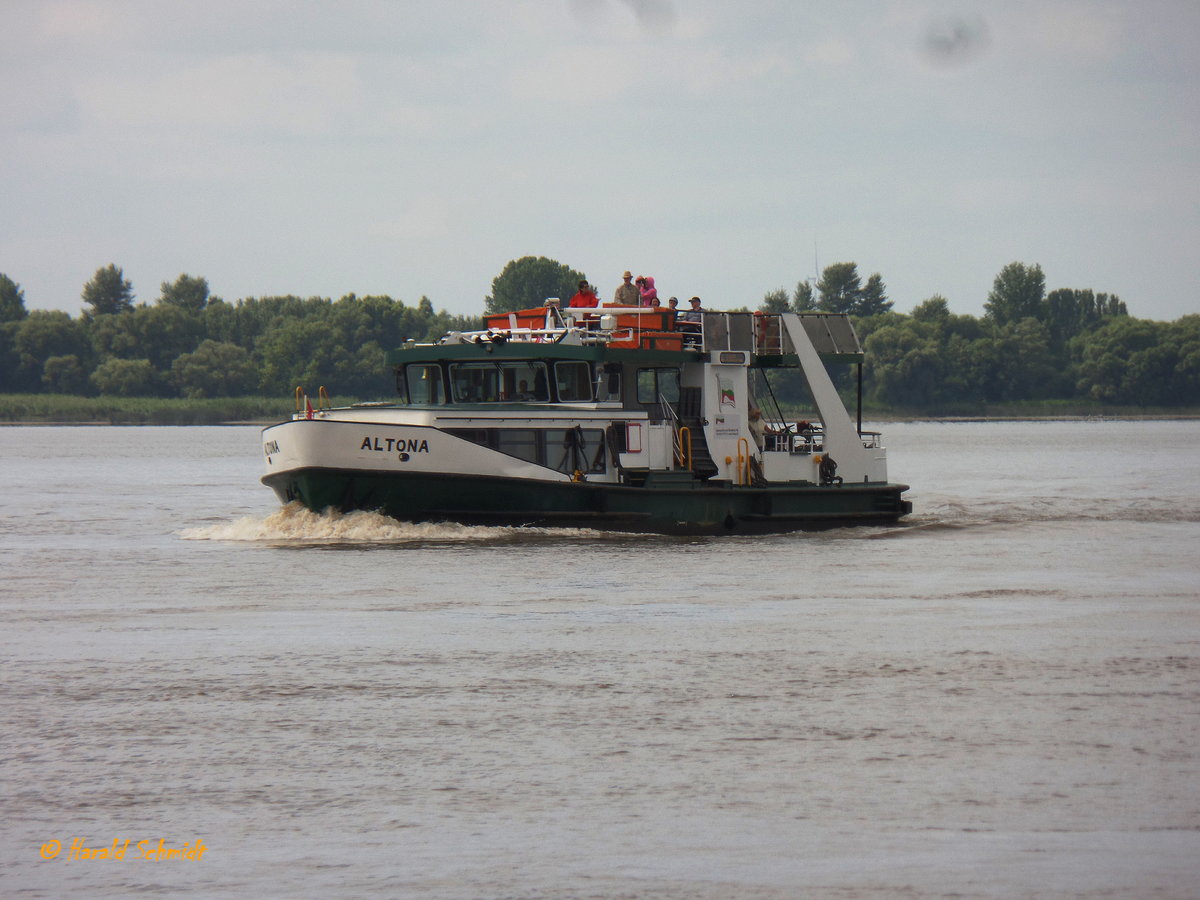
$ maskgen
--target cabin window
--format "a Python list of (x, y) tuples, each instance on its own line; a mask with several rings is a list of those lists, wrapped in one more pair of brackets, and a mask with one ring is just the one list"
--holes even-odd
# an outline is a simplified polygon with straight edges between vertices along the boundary
[(621, 402), (621, 366), (614, 363), (606, 363), (597, 373), (595, 397), (599, 401), (606, 402), (610, 401)]
[(606, 472), (605, 431), (597, 428), (543, 429), (498, 429), (447, 429), (447, 433), (478, 445), (569, 474), (579, 470), (589, 473), (601, 473)]
[(397, 369), (397, 389), (404, 397), (404, 387), (402, 380), (407, 382), (407, 395), (409, 403), (438, 405), (446, 403), (446, 392), (444, 388), (441, 367), (435, 364), (411, 364), (405, 367), (403, 380)]
[(530, 462), (542, 464), (540, 433), (533, 429), (501, 429), (497, 431), (497, 443), (496, 448), (501, 452)]
[(495, 449), (495, 437), (498, 432), (494, 429), (460, 429), (448, 428), (445, 433), (493, 450)]
[(549, 401), (545, 363), (530, 361), (513, 361), (509, 362), (476, 362), (454, 363), (450, 365), (454, 402), (469, 403), (481, 403), (520, 400), (531, 401)]
[(559, 361), (554, 364), (554, 368), (558, 399), (565, 402), (576, 401), (588, 401), (593, 400), (590, 367), (587, 362), (579, 361)]
[(572, 473), (578, 470), (587, 473), (601, 473), (605, 471), (605, 454), (604, 433), (603, 429), (570, 428), (572, 429), (548, 429), (544, 432), (546, 452), (546, 466), (567, 473)]
[(639, 369), (637, 373), (637, 399), (640, 404), (656, 404), (663, 400), (669, 403), (674, 404), (678, 402), (680, 394), (679, 385), (679, 368), (672, 367), (668, 368)]

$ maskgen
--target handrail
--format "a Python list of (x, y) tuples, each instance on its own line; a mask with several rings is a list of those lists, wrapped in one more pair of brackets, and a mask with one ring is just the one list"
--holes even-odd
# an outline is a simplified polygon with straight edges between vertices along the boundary
[(297, 413), (301, 412), (303, 408), (303, 401), (306, 397), (305, 393), (302, 386), (297, 386), (295, 390), (295, 410)]
[(691, 430), (686, 426), (680, 426), (674, 433), (675, 439), (674, 444), (676, 465), (680, 467), (693, 472), (693, 464)]
[(663, 416), (663, 420), (669, 420), (674, 424), (678, 424), (679, 418), (675, 409), (661, 392), (658, 395), (658, 400)]
[(319, 387), (318, 402), (318, 409), (332, 409), (331, 399), (324, 385)]
[[(737, 467), (735, 483), (739, 485), (750, 485), (750, 459), (749, 442), (747, 438), (743, 437), (739, 437), (737, 443)], [(743, 444), (746, 449), (743, 454)]]

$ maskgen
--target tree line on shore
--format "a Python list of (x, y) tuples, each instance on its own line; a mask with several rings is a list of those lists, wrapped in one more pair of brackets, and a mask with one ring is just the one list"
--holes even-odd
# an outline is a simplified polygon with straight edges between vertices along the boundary
[[(377, 397), (387, 393), (385, 353), (408, 340), (433, 340), (448, 331), (480, 328), (482, 319), (439, 312), (424, 295), (414, 307), (388, 296), (326, 298), (285, 296), (226, 301), (211, 295), (206, 279), (182, 274), (173, 282), (163, 282), (156, 302), (135, 304), (132, 285), (114, 263), (97, 271), (81, 292), (84, 308), (79, 318), (60, 311), (26, 310), (20, 284), (0, 273), (0, 393), (202, 398), (288, 395), (298, 386), (326, 385), (340, 396)], [(878, 272), (863, 281), (854, 262), (829, 265), (816, 282), (800, 281), (794, 289), (767, 292), (758, 308), (764, 311), (824, 311), (850, 314), (867, 351), (863, 392), (876, 408), (932, 413), (970, 412), (986, 404), (1058, 400), (1130, 406), (1180, 407), (1200, 405), (1200, 314), (1165, 323), (1133, 318), (1118, 297), (1085, 289), (1060, 288), (1047, 292), (1041, 266), (1013, 262), (998, 273), (981, 317), (953, 314), (943, 296), (927, 298), (907, 314), (896, 312)], [(485, 307), (490, 313), (535, 306), (548, 296), (567, 296), (586, 275), (546, 257), (526, 257), (510, 262), (493, 282)], [(803, 390), (785, 378), (779, 384), (784, 399)]]
[(433, 339), (448, 331), (478, 328), (480, 320), (437, 311), (424, 295), (414, 307), (387, 296), (344, 296), (335, 301), (318, 297), (277, 296), (226, 301), (211, 295), (206, 279), (182, 274), (173, 282), (164, 282), (154, 304), (135, 304), (132, 285), (116, 265), (101, 268), (83, 288), (84, 311), (77, 319), (62, 311), (25, 310), (22, 290), (7, 275), (0, 275), (0, 392), (199, 398), (288, 395), (300, 384), (313, 393), (322, 384), (344, 396), (375, 397), (386, 391), (385, 353), (407, 341)]
[(984, 317), (953, 314), (946, 299), (937, 294), (918, 304), (908, 315), (895, 312), (877, 273), (863, 285), (855, 263), (838, 263), (826, 268), (815, 285), (802, 281), (790, 295), (782, 289), (767, 294), (760, 308), (771, 311), (822, 311), (850, 313), (865, 350), (864, 391), (878, 407), (944, 414), (969, 413), (987, 405), (1036, 401), (1062, 401), (1142, 407), (1183, 407), (1200, 405), (1200, 314), (1190, 314), (1170, 323), (1133, 318), (1119, 297), (1089, 289), (1058, 288), (1047, 292), (1042, 267), (1013, 261), (998, 273), (984, 305)]

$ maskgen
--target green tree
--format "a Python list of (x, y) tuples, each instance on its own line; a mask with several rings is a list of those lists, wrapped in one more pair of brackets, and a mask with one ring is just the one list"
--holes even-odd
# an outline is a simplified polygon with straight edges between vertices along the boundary
[(45, 390), (52, 393), (67, 394), (86, 394), (89, 390), (89, 380), (88, 375), (78, 357), (74, 355), (48, 357), (44, 363), (42, 379)]
[(125, 279), (122, 270), (112, 264), (97, 270), (92, 279), (85, 284), (81, 295), (84, 302), (92, 308), (85, 312), (85, 316), (123, 313), (133, 309), (133, 296), (132, 283)]
[(1125, 305), (1118, 297), (1102, 293), (1097, 295), (1090, 290), (1056, 289), (1046, 296), (1043, 318), (1048, 328), (1052, 348), (1058, 353), (1063, 353), (1068, 343), (1077, 336), (1096, 329), (1113, 317), (1128, 315)]
[(4, 326), (12, 329), (12, 351), (15, 358), (14, 389), (35, 392), (42, 390), (45, 362), (52, 357), (74, 356), (81, 360), (91, 359), (90, 347), (81, 324), (62, 311), (33, 310), (22, 321)]
[(792, 302), (792, 310), (797, 313), (815, 311), (817, 307), (814, 299), (813, 286), (806, 280), (801, 280), (797, 285), (793, 293)]
[(19, 380), (18, 375), (19, 361), (13, 346), (13, 339), (16, 323), (0, 323), (0, 393), (12, 392), (18, 389)]
[(783, 287), (770, 292), (765, 295), (759, 309), (764, 312), (777, 314), (791, 311), (790, 299), (787, 291)]
[(24, 295), (21, 287), (6, 275), (0, 273), (0, 323), (19, 321), (25, 318), (28, 314), (24, 304)]
[(140, 306), (135, 309), (133, 315), (119, 318), (130, 320), (142, 351), (140, 355), (149, 359), (161, 373), (168, 372), (174, 359), (183, 354), (194, 351), (203, 338), (200, 317), (180, 306), (172, 305), (160, 305), (152, 307)]
[(110, 357), (135, 358), (146, 356), (141, 350), (141, 335), (137, 327), (138, 323), (134, 315), (102, 314), (85, 319), (87, 331), (96, 357), (102, 360)]
[(1183, 317), (1170, 325), (1170, 338), (1176, 357), (1176, 365), (1170, 389), (1176, 403), (1183, 405), (1200, 405), (1200, 315), (1193, 314)]
[(299, 385), (312, 394), (322, 385), (337, 393), (348, 393), (344, 383), (339, 381), (339, 375), (348, 372), (350, 353), (324, 319), (316, 316), (311, 317), (282, 319), (268, 330), (258, 342), (257, 351), (260, 357), (259, 385), (262, 393), (268, 395), (288, 395)]
[(1044, 319), (1045, 278), (1040, 265), (1028, 266), (1019, 262), (1013, 262), (1004, 267), (996, 277), (991, 291), (984, 305), (986, 317), (1000, 324), (1013, 323), (1025, 318)]
[(564, 303), (576, 292), (579, 281), (586, 280), (585, 275), (566, 265), (545, 257), (526, 256), (509, 262), (493, 281), (491, 295), (485, 298), (485, 307), (488, 313), (505, 312), (536, 307), (542, 305), (546, 298), (559, 297)]
[(868, 277), (867, 283), (861, 290), (851, 312), (856, 315), (866, 317), (881, 315), (891, 310), (893, 305), (886, 295), (886, 289), (880, 273), (874, 273)]
[(901, 320), (878, 329), (864, 340), (873, 395), (884, 403), (918, 408), (933, 405), (941, 400), (940, 390), (944, 380), (944, 361), (935, 342), (927, 330), (911, 320)]
[(990, 332), (972, 344), (977, 381), (983, 401), (996, 402), (1046, 398), (1052, 393), (1055, 371), (1045, 326), (1036, 319), (1028, 317), (1017, 322), (991, 325)]
[(161, 285), (159, 303), (177, 307), (189, 312), (198, 313), (204, 310), (209, 302), (209, 287), (205, 278), (194, 278), (185, 274), (180, 274), (174, 283), (163, 282)]
[(799, 313), (815, 311), (818, 307), (814, 299), (812, 284), (805, 280), (801, 280), (790, 296), (785, 288), (779, 288), (766, 294), (759, 308), (763, 312), (778, 313), (794, 312)]
[(159, 396), (162, 392), (162, 379), (160, 374), (148, 359), (122, 359), (113, 357), (101, 363), (91, 375), (91, 381), (100, 393), (119, 396)]
[(950, 317), (948, 302), (944, 296), (934, 295), (915, 307), (912, 313), (913, 320), (928, 322), (946, 322)]
[(1077, 338), (1071, 346), (1078, 359), (1078, 391), (1089, 398), (1106, 402), (1138, 405), (1173, 406), (1200, 403), (1200, 316), (1190, 315), (1172, 323), (1160, 323), (1117, 316), (1095, 331)]
[(850, 313), (854, 311), (859, 301), (861, 290), (861, 282), (856, 263), (849, 262), (831, 264), (823, 270), (821, 279), (816, 286), (819, 296), (817, 308), (822, 311), (836, 313)]
[(174, 359), (180, 355), (195, 350), (203, 337), (203, 318), (176, 305), (160, 304), (155, 306), (138, 305), (130, 313), (97, 315), (90, 320), (90, 333), (97, 356), (102, 359), (112, 356), (128, 359), (147, 358), (162, 372), (168, 371)]
[(254, 392), (257, 381), (257, 368), (248, 350), (231, 343), (204, 340), (194, 352), (181, 355), (171, 365), (171, 381), (183, 396), (192, 399), (211, 397), (227, 397), (240, 396)]

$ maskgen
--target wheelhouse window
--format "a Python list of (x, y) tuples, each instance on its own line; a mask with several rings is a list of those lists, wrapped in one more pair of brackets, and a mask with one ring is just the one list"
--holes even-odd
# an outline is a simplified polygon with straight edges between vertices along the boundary
[(593, 398), (590, 366), (587, 362), (579, 361), (559, 361), (554, 364), (554, 370), (558, 399), (565, 402), (578, 401), (591, 401)]
[(452, 363), (450, 367), (450, 379), (454, 402), (461, 403), (484, 403), (520, 400), (531, 401), (548, 401), (546, 368), (544, 363), (529, 361), (500, 362), (474, 362)]
[(607, 363), (597, 371), (596, 390), (596, 399), (602, 402), (621, 401), (622, 397), (621, 390), (621, 366), (614, 363)]
[(397, 370), (398, 392), (401, 397), (407, 397), (407, 403), (439, 405), (446, 403), (446, 394), (441, 367), (436, 364), (411, 364)]
[(637, 399), (640, 404), (655, 404), (663, 400), (674, 405), (680, 398), (679, 377), (679, 369), (674, 367), (659, 368), (639, 369), (637, 373)]

